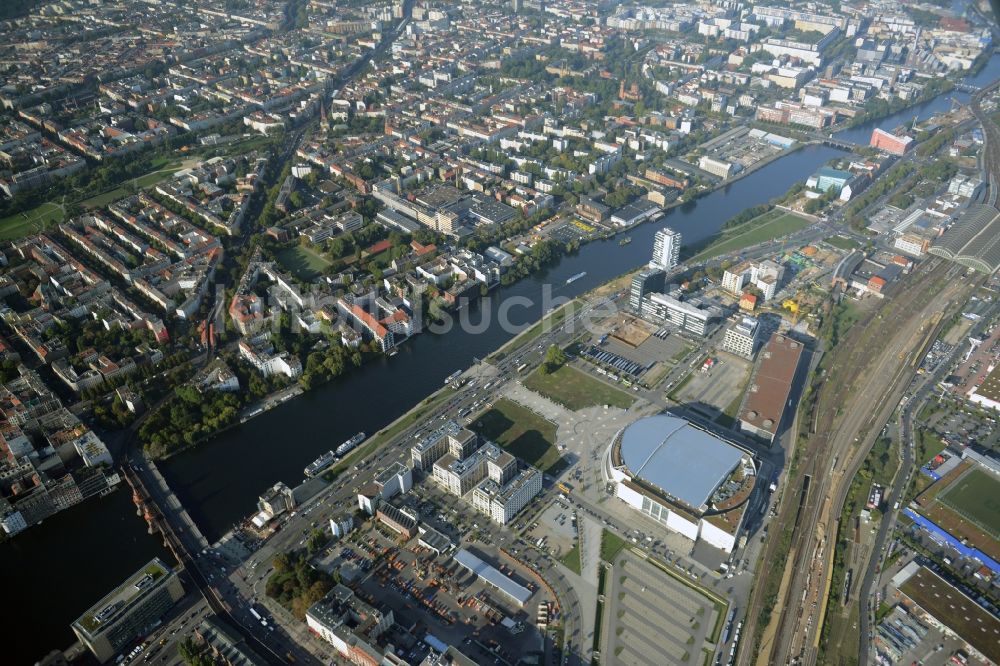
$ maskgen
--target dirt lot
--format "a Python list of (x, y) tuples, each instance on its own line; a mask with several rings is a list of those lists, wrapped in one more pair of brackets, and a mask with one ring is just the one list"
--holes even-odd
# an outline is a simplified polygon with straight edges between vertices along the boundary
[(750, 373), (751, 362), (729, 354), (721, 353), (716, 357), (716, 362), (712, 369), (706, 372), (699, 370), (692, 371), (689, 378), (678, 393), (677, 397), (679, 401), (704, 414), (709, 418), (716, 418), (725, 412), (741, 397)]

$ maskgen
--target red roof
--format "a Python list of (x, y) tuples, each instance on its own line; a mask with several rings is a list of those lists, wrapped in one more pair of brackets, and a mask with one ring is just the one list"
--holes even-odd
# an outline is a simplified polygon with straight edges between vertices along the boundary
[(392, 243), (388, 240), (383, 240), (376, 243), (369, 247), (366, 251), (368, 254), (373, 255), (378, 254), (387, 250), (391, 247)]
[(351, 308), (352, 314), (366, 326), (376, 337), (381, 338), (385, 337), (389, 330), (384, 326), (369, 313), (357, 305), (352, 303)]
[(410, 242), (411, 247), (415, 253), (419, 256), (430, 253), (436, 250), (436, 244), (430, 244), (424, 245), (414, 240)]

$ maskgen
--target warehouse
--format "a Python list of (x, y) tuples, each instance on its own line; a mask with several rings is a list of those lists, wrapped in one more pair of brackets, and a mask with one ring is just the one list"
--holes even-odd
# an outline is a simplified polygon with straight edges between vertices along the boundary
[(485, 562), (468, 550), (462, 549), (455, 553), (454, 560), (464, 568), (476, 575), (482, 580), (500, 591), (505, 597), (514, 602), (519, 606), (523, 606), (532, 595), (532, 591), (521, 585), (502, 573), (494, 567)]
[(753, 488), (756, 472), (752, 457), (748, 452), (681, 418), (665, 414), (640, 419), (618, 433), (609, 447), (605, 462), (606, 479), (615, 485), (617, 497), (668, 528), (694, 540), (702, 540), (729, 553), (734, 547), (745, 503)]
[(779, 432), (789, 399), (803, 349), (802, 344), (786, 336), (775, 333), (762, 351), (758, 365), (751, 379), (749, 389), (740, 413), (739, 423), (742, 430), (772, 443)]

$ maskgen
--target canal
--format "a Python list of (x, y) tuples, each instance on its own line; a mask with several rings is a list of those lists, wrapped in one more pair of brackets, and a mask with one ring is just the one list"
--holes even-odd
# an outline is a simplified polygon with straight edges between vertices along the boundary
[[(495, 323), (501, 301), (515, 296), (528, 297), (534, 305), (512, 309), (509, 318), (517, 324), (531, 324), (541, 316), (543, 289), (549, 284), (555, 296), (574, 297), (649, 260), (653, 233), (664, 224), (681, 231), (687, 244), (710, 238), (733, 215), (780, 195), (840, 152), (825, 147), (809, 146), (776, 161), (750, 175), (695, 202), (669, 211), (661, 222), (632, 229), (633, 243), (620, 247), (616, 239), (591, 243), (538, 275), (492, 293), (489, 302), (470, 308), (469, 319), (474, 323), (491, 321), (478, 335), (456, 328), (444, 334), (425, 333), (406, 343), (396, 356), (373, 362), (347, 378), (322, 386), (221, 435), (216, 439), (163, 465), (163, 472), (207, 537), (214, 540), (253, 509), (258, 493), (279, 480), (297, 483), (307, 462), (361, 430), (371, 435), (438, 388), (447, 375), (492, 352), (513, 336)], [(0, 545), (0, 567), (7, 585), (2, 622), (11, 639), (5, 647), (5, 664), (31, 664), (52, 648), (64, 648), (74, 640), (69, 624), (108, 590), (150, 558), (167, 555), (160, 541), (147, 535), (145, 524), (136, 515), (127, 490), (120, 490), (107, 497), (87, 502), (52, 518)], [(949, 109), (951, 97), (967, 102), (968, 94), (955, 92), (838, 135), (866, 145), (872, 127), (890, 128)], [(969, 81), (980, 86), (1000, 77), (1000, 57), (995, 56), (981, 72)], [(586, 276), (566, 286), (566, 278), (585, 271)]]

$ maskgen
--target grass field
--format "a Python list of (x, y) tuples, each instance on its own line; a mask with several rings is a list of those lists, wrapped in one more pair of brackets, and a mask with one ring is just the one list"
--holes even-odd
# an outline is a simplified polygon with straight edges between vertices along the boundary
[(697, 263), (724, 254), (730, 253), (750, 246), (784, 236), (809, 226), (811, 221), (793, 213), (773, 210), (714, 237), (709, 244), (688, 260), (687, 263)]
[(578, 575), (581, 575), (581, 560), (579, 544), (574, 544), (573, 548), (564, 555), (560, 560), (566, 567)]
[(493, 407), (476, 418), (470, 428), (480, 435), (495, 442), (512, 454), (547, 473), (555, 475), (562, 469), (564, 463), (555, 445), (556, 437), (556, 426), (533, 412), (505, 398), (500, 398)]
[(31, 210), (16, 214), (0, 219), (0, 240), (11, 240), (43, 231), (51, 225), (60, 223), (63, 219), (63, 212), (59, 205), (48, 201)]
[(277, 252), (277, 258), (282, 265), (299, 278), (306, 281), (311, 281), (322, 274), (325, 269), (333, 263), (328, 259), (312, 249), (301, 245), (297, 245), (292, 247), (284, 248)]
[(609, 562), (613, 562), (618, 553), (626, 546), (626, 541), (617, 535), (605, 529), (602, 533), (600, 556), (603, 561)]
[(959, 514), (965, 517), (1000, 539), (1000, 483), (986, 472), (979, 469), (972, 469), (964, 476), (956, 481), (939, 496), (939, 500)]
[(634, 401), (632, 396), (593, 378), (574, 368), (564, 365), (551, 374), (546, 374), (542, 368), (536, 369), (524, 382), (525, 386), (574, 411), (596, 405), (608, 405), (627, 409)]
[[(159, 168), (134, 179), (136, 189), (148, 188), (166, 179), (181, 169), (180, 164), (175, 163), (168, 167), (163, 166), (167, 163), (161, 160), (153, 164)], [(129, 192), (123, 187), (119, 187), (81, 201), (81, 205), (86, 208), (96, 208), (105, 206), (117, 200), (128, 196)]]
[(836, 235), (825, 239), (825, 242), (834, 247), (844, 250), (851, 250), (856, 249), (860, 245), (852, 239), (842, 236)]

